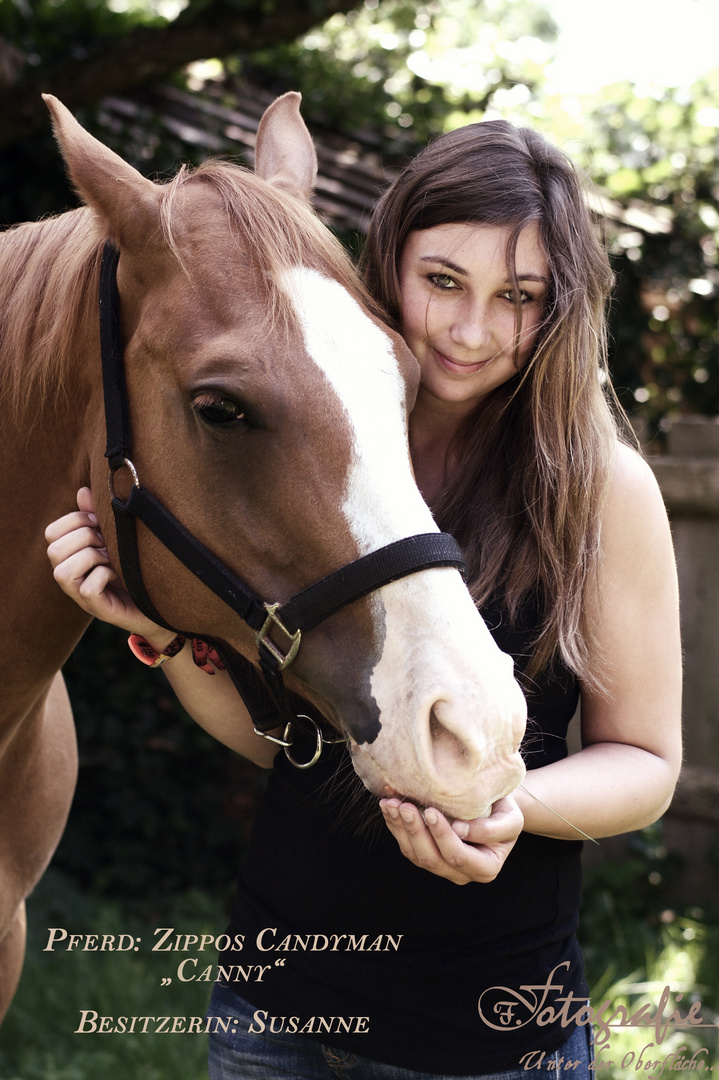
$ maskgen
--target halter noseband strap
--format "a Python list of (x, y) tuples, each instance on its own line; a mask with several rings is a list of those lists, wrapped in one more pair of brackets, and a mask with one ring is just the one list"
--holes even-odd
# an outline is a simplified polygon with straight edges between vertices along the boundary
[[(104, 248), (100, 277), (100, 331), (110, 488), (122, 574), (128, 591), (138, 608), (149, 618), (170, 630), (177, 631), (160, 616), (148, 594), (141, 575), (136, 529), (138, 518), (190, 571), (240, 616), (255, 633), (262, 679), (253, 664), (223, 642), (214, 641), (251, 716), (257, 733), (265, 735), (278, 724), (278, 712), (288, 722), (282, 744), (291, 761), (302, 768), (314, 763), (321, 752), (321, 716), (307, 717), (308, 702), (285, 690), (281, 672), (295, 658), (303, 631), (310, 630), (344, 607), (391, 582), (429, 567), (455, 567), (465, 576), (466, 568), (459, 545), (449, 534), (433, 533), (410, 536), (385, 546), (345, 566), (297, 594), (284, 605), (265, 603), (143, 487), (130, 457), (131, 441), (116, 274), (119, 252), (108, 242)], [(317, 747), (311, 762), (299, 763), (292, 759), (290, 725), (296, 722), (298, 706), (317, 732)], [(130, 470), (133, 482), (129, 498), (124, 502), (114, 493), (114, 473), (124, 466)]]

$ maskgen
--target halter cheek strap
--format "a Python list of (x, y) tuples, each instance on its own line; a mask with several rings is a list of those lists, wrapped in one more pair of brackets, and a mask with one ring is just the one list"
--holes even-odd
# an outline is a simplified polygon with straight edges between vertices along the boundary
[[(103, 252), (100, 279), (100, 330), (110, 489), (122, 574), (133, 601), (146, 616), (172, 632), (181, 632), (164, 620), (152, 602), (142, 578), (135, 522), (139, 519), (179, 561), (223, 601), (255, 632), (260, 670), (224, 642), (212, 641), (226, 666), (252, 718), (256, 732), (265, 736), (284, 719), (285, 737), (279, 741), (293, 764), (306, 768), (318, 758), (323, 740), (321, 733), (322, 718), (307, 702), (286, 690), (281, 672), (294, 661), (303, 635), (346, 606), (393, 581), (429, 567), (454, 567), (466, 576), (466, 567), (458, 543), (447, 533), (433, 533), (410, 536), (383, 547), (343, 567), (300, 592), (285, 604), (264, 602), (178, 520), (153, 494), (143, 487), (131, 458), (129, 413), (124, 366), (116, 272), (119, 253), (109, 242)], [(300, 708), (299, 716), (316, 729), (318, 742), (311, 762), (298, 763), (289, 753)], [(123, 502), (114, 491), (114, 474), (125, 466), (133, 476), (130, 496)]]

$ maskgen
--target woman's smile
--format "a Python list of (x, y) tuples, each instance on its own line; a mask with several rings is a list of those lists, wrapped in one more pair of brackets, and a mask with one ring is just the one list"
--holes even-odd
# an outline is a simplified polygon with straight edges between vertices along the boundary
[(469, 361), (458, 361), (448, 356), (431, 346), (433, 352), (439, 364), (444, 366), (449, 372), (456, 372), (460, 374), (470, 374), (484, 369), (495, 358), (492, 356), (475, 362)]

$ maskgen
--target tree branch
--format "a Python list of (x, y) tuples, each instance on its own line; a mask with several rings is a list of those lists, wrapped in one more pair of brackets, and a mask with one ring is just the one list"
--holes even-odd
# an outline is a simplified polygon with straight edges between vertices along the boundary
[(224, 57), (236, 51), (250, 52), (295, 39), (335, 13), (344, 13), (359, 5), (362, 0), (300, 0), (294, 3), (268, 3), (264, 0), (248, 0), (241, 10), (221, 0), (211, 0), (198, 10), (190, 7), (171, 23), (162, 27), (136, 27), (123, 38), (106, 39), (85, 57), (65, 59), (51, 67), (39, 69), (13, 85), (0, 89), (0, 146), (5, 146), (48, 124), (47, 112), (41, 98), (43, 92), (54, 94), (71, 108), (92, 103), (109, 94), (121, 94), (138, 86), (163, 79), (195, 60)]

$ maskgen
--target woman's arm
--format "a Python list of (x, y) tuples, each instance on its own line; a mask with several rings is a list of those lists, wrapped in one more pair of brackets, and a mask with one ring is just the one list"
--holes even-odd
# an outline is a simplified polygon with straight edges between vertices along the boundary
[[(147, 619), (136, 607), (125, 589), (121, 587), (109, 561), (93, 510), (92, 498), (88, 487), (78, 491), (78, 510), (48, 525), (45, 535), (49, 545), (48, 554), (56, 579), (62, 588), (81, 608), (94, 617), (144, 637), (158, 653), (165, 649), (175, 635)], [(181, 652), (163, 664), (162, 669), (185, 709), (204, 729), (238, 753), (264, 767), (270, 767), (278, 750), (276, 745), (256, 735), (243, 702), (226, 671), (217, 671), (211, 676), (194, 664), (188, 641)]]
[[(604, 692), (582, 689), (582, 750), (566, 759), (529, 772), (522, 787), (513, 796), (523, 816), (525, 831), (561, 839), (581, 839), (583, 834), (597, 838), (642, 828), (660, 817), (670, 803), (681, 765), (681, 658), (677, 577), (668, 519), (655, 478), (647, 464), (631, 449), (618, 445), (615, 469), (603, 515), (601, 540), (602, 564), (599, 594), (587, 613), (594, 626), (598, 645), (595, 662), (605, 684)], [(384, 804), (391, 829), (407, 858), (456, 882), (491, 880), (485, 875), (492, 866), (484, 846), (497, 840), (496, 826), (502, 827), (502, 816), (449, 824), (434, 812), (423, 817), (416, 808), (391, 799)], [(538, 799), (557, 813), (544, 808)]]
[[(656, 820), (669, 806), (681, 766), (681, 655), (677, 575), (668, 520), (658, 486), (649, 466), (628, 447), (618, 446), (615, 471), (604, 512), (601, 538), (603, 563), (599, 596), (587, 613), (594, 625), (598, 644), (596, 664), (606, 683), (606, 692), (582, 689), (582, 750), (563, 761), (528, 773), (524, 787), (595, 839), (641, 828)], [(527, 831), (566, 839), (577, 838), (577, 833), (553, 816), (524, 791), (516, 794), (523, 812)]]

